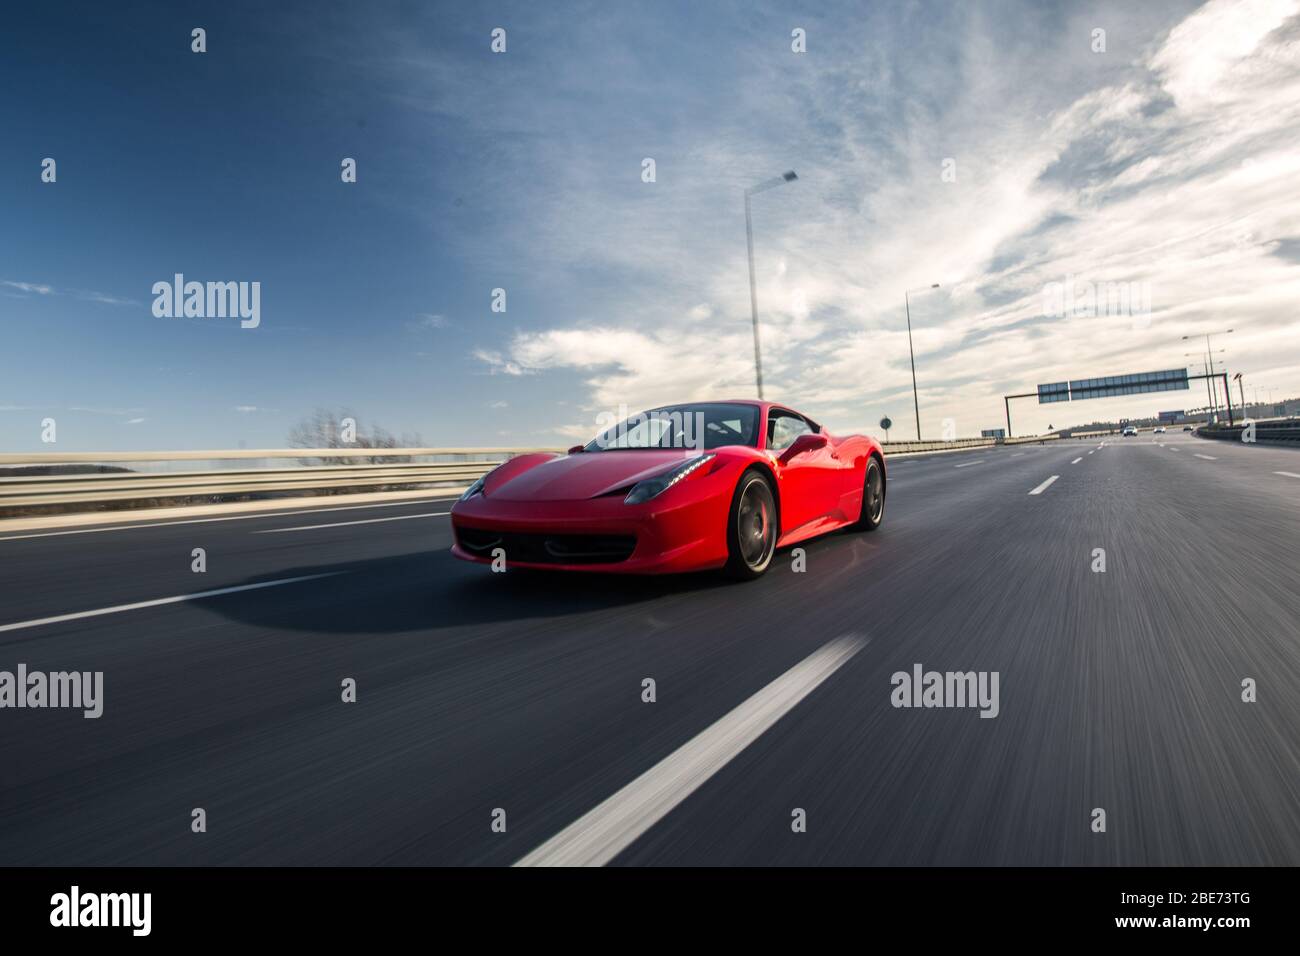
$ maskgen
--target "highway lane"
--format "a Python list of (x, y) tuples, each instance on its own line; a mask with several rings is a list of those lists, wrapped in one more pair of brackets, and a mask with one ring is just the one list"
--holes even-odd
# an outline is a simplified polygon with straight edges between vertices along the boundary
[[(649, 772), (836, 638), (856, 634), (864, 645), (753, 742), (617, 853), (614, 863), (1300, 863), (1297, 730), (1300, 719), (1294, 566), (1300, 521), (1295, 480), (1272, 474), (1300, 464), (1291, 449), (1230, 449), (1194, 438), (1146, 436), (1100, 443), (1072, 442), (900, 460), (891, 469), (886, 525), (875, 536), (837, 535), (807, 545), (808, 572), (793, 573), (786, 553), (763, 581), (737, 587), (708, 577), (642, 581), (489, 574), (449, 558), (446, 518), (417, 518), (268, 534), (273, 529), (443, 511), (434, 504), (0, 542), (7, 622), (196, 591), (335, 570), (337, 577), (0, 634), (0, 667), (104, 669), (106, 714), (95, 722), (67, 712), (5, 711), (0, 785), (0, 863), (513, 863)], [(969, 710), (892, 709), (889, 675), (917, 663), (939, 670), (999, 670), (1002, 711), (990, 721)], [(1260, 703), (1239, 703), (1240, 676), (1260, 678)], [(341, 677), (358, 679), (359, 703), (339, 703)], [(191, 574), (189, 549), (207, 547), (209, 573)], [(189, 810), (208, 809), (209, 833), (190, 833)], [(1089, 832), (1089, 810), (1108, 808), (1108, 833)], [(1107, 573), (1089, 571), (1093, 547), (1107, 548)], [(808, 810), (808, 833), (790, 832), (793, 808)], [(644, 677), (657, 681), (657, 703), (640, 701)], [(489, 829), (495, 807), (507, 810), (507, 832)], [(1053, 473), (1060, 478), (1037, 497), (1027, 493)]]

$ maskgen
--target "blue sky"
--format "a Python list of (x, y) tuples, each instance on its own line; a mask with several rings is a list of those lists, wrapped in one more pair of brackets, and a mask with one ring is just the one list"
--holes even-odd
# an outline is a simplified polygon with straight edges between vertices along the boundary
[[(1199, 346), (1180, 336), (1235, 327), (1221, 342), (1230, 369), (1286, 395), (1300, 393), (1300, 152), (1300, 5), (1294, 0), (1223, 3), (718, 4), (137, 4), (115, 9), (47, 3), (10, 12), (0, 44), (0, 342), (0, 449), (42, 451), (40, 420), (56, 418), (60, 450), (283, 446), (291, 425), (321, 405), (439, 445), (561, 443), (591, 436), (600, 413), (685, 399), (750, 396), (754, 390), (741, 190), (792, 167), (799, 180), (753, 199), (767, 393), (841, 430), (872, 430), (883, 413), (912, 430), (903, 290), (941, 282), (912, 303), (924, 430), (935, 437), (949, 418), (962, 436), (1002, 424), (1002, 396), (1046, 381), (1182, 366)], [(151, 285), (179, 271), (192, 280), (261, 282), (261, 326), (243, 330), (235, 319), (155, 318)], [(1151, 315), (1044, 315), (1044, 287), (1063, 281), (1146, 284)], [(1016, 409), (1017, 430), (1204, 404), (1204, 392)], [(358, 183), (339, 181), (343, 156), (358, 160)], [(190, 30), (206, 28), (208, 53), (190, 52)], [(57, 183), (39, 181), (44, 157), (57, 160)], [(493, 28), (507, 30), (507, 52), (490, 52)], [(807, 53), (791, 52), (792, 29), (806, 30)], [(492, 289), (506, 289), (507, 312), (491, 311)], [(645, 157), (656, 160), (656, 182), (641, 181)]]

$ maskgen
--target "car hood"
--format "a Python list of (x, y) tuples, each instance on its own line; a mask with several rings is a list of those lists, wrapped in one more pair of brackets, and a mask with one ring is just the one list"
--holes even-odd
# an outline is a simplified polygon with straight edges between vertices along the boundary
[(609, 493), (660, 473), (685, 460), (702, 454), (695, 450), (657, 450), (644, 450), (584, 452), (551, 459), (512, 478), (495, 488), (488, 486), (487, 498), (510, 501), (542, 501), (585, 500)]

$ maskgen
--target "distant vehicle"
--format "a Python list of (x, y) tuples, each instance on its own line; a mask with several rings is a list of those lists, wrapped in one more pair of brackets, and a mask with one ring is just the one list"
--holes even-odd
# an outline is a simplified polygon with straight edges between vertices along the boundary
[(1166, 432), (1166, 428), (1163, 426), (1158, 426), (1153, 429), (1153, 434), (1162, 434)]
[(1122, 437), (1137, 436), (1137, 431), (1136, 427), (1130, 425), (1123, 428), (1121, 433)]
[(1183, 431), (1191, 431), (1193, 430), (1193, 426), (1189, 425), (1186, 425), (1183, 427)]
[(451, 509), (455, 557), (481, 563), (507, 559), (512, 567), (633, 573), (669, 573), (717, 568), (737, 579), (754, 579), (769, 569), (775, 549), (846, 527), (867, 533), (881, 525), (886, 491), (884, 454), (876, 439), (860, 435), (837, 436), (789, 408), (759, 401), (721, 401), (656, 408), (612, 427), (586, 445), (573, 446), (567, 455), (532, 453), (513, 457), (473, 484)]

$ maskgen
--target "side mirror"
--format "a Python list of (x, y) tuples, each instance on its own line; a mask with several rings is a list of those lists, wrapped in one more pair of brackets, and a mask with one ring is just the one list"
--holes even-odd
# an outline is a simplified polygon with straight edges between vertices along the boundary
[(583, 452), (585, 447), (584, 445), (576, 445), (571, 447), (567, 450), (567, 454), (571, 454), (570, 455)]
[(799, 436), (780, 456), (781, 461), (786, 462), (801, 454), (817, 450), (827, 446), (828, 440), (824, 434), (816, 433), (806, 433)]

